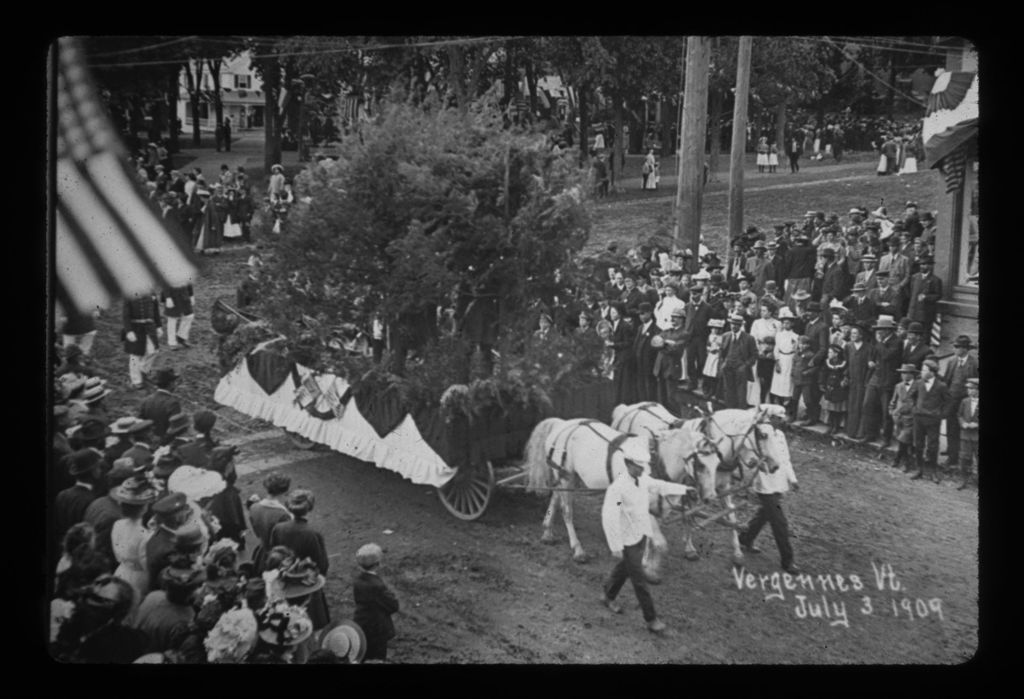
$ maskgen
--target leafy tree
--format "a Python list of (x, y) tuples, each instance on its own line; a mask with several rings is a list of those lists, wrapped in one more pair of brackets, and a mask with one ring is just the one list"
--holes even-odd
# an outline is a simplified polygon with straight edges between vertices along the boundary
[[(416, 106), (403, 101), (388, 102), (373, 122), (364, 126), (358, 139), (345, 139), (336, 163), (313, 166), (296, 178), (300, 204), (289, 216), (289, 230), (276, 247), (275, 261), (268, 267), (266, 299), (262, 312), (286, 337), (312, 331), (323, 344), (329, 340), (330, 330), (347, 321), (366, 326), (373, 312), (382, 313), (391, 323), (396, 373), (402, 373), (406, 353), (436, 333), (433, 321), (438, 306), (452, 305), (452, 291), (497, 295), (504, 328), (530, 310), (530, 302), (557, 287), (557, 278), (571, 267), (573, 255), (585, 245), (589, 226), (582, 174), (563, 157), (549, 155), (543, 138), (520, 129), (505, 129), (493, 94), (464, 110), (442, 107), (435, 96)], [(303, 329), (298, 321), (304, 315), (315, 320)]]

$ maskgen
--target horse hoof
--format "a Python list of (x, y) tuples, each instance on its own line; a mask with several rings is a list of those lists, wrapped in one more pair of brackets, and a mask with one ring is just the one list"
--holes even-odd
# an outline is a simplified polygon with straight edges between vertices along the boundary
[(660, 576), (656, 574), (650, 573), (645, 573), (645, 577), (648, 583), (655, 585), (661, 584), (662, 580)]
[(574, 562), (581, 564), (588, 563), (589, 559), (588, 555), (584, 552), (580, 552), (574, 553), (573, 558), (572, 556)]
[(542, 543), (548, 545), (554, 545), (557, 541), (556, 537), (550, 534), (544, 534), (540, 539)]
[(699, 560), (699, 554), (695, 552), (687, 552), (685, 555), (685, 559), (689, 561), (694, 561)]

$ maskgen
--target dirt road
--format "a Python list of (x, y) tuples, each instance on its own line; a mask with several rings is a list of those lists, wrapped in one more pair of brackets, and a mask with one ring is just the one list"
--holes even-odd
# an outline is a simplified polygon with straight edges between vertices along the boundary
[(414, 485), (395, 474), (330, 452), (300, 452), (278, 437), (245, 445), (240, 464), (242, 497), (260, 491), (259, 482), (270, 468), (289, 473), (294, 484), (313, 488), (319, 505), (311, 520), (324, 533), (332, 559), (327, 588), (333, 616), (350, 616), (354, 551), (362, 544), (376, 540), (386, 551), (382, 575), (394, 587), (402, 603), (391, 658), (395, 663), (770, 663), (851, 664), (956, 663), (969, 659), (977, 645), (977, 499), (975, 491), (957, 491), (951, 486), (911, 480), (859, 453), (842, 453), (818, 441), (794, 437), (791, 446), (801, 489), (784, 499), (798, 561), (810, 576), (788, 581), (782, 577), (770, 532), (766, 528), (758, 542), (764, 553), (750, 556), (742, 575), (730, 565), (728, 529), (718, 528), (697, 541), (703, 555), (697, 563), (683, 560), (677, 527), (667, 527), (672, 552), (665, 566), (665, 583), (653, 588), (656, 605), (671, 632), (662, 639), (647, 632), (628, 583), (620, 596), (626, 613), (616, 617), (599, 604), (601, 582), (613, 563), (600, 530), (598, 497), (578, 497), (575, 522), (592, 562), (573, 564), (561, 525), (558, 545), (546, 546), (539, 541), (545, 501), (524, 494), (500, 493), (479, 522), (458, 522), (442, 508), (432, 488)]

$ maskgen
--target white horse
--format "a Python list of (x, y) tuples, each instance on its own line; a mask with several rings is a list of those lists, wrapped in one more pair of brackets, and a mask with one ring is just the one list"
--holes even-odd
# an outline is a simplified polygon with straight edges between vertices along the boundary
[[(644, 472), (651, 476), (652, 442), (648, 436), (625, 434), (595, 420), (547, 418), (540, 423), (533, 430), (525, 448), (524, 466), (528, 475), (528, 488), (533, 492), (543, 492), (552, 488), (551, 500), (544, 519), (542, 541), (549, 544), (555, 541), (552, 529), (556, 509), (560, 507), (567, 531), (574, 561), (584, 563), (588, 557), (576, 533), (573, 522), (572, 491), (579, 488), (581, 482), (584, 489), (605, 490), (618, 475), (626, 470), (625, 459), (644, 464)], [(682, 496), (660, 496), (652, 499), (652, 507), (663, 510), (667, 508), (681, 509)]]
[[(726, 517), (732, 530), (733, 560), (738, 564), (743, 562), (732, 495), (734, 480), (739, 485), (750, 484), (757, 468), (772, 472), (779, 467), (792, 468), (786, 437), (777, 425), (786, 421), (785, 410), (780, 406), (766, 404), (750, 409), (727, 409), (690, 420), (679, 420), (658, 404), (643, 403), (630, 406), (617, 406), (613, 412), (613, 426), (623, 431), (663, 435), (666, 429), (673, 434), (677, 452), (692, 468), (700, 496), (706, 503), (722, 495), (727, 513)], [(695, 560), (699, 557), (692, 540), (692, 529), (686, 525), (684, 533), (685, 558)], [(706, 455), (710, 449), (716, 458)]]

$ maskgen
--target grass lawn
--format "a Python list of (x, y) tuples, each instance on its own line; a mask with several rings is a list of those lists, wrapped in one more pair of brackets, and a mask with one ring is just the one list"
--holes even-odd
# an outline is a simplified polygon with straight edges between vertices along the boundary
[[(873, 159), (824, 167), (819, 164), (802, 168), (799, 174), (780, 173), (760, 175), (749, 167), (745, 175), (744, 206), (744, 225), (755, 225), (763, 229), (786, 220), (799, 220), (808, 209), (838, 213), (845, 225), (845, 213), (855, 205), (875, 209), (883, 199), (891, 217), (901, 215), (906, 200), (917, 200), (921, 210), (937, 210), (944, 196), (944, 186), (940, 173), (929, 170), (912, 175), (879, 177), (874, 174)], [(628, 192), (611, 196), (596, 205), (588, 249), (602, 249), (615, 240), (622, 247), (631, 247), (659, 233), (671, 235), (674, 225), (673, 208), (676, 182), (662, 178), (660, 189), (652, 192)], [(724, 181), (709, 184), (704, 194), (702, 230), (706, 245), (721, 254), (725, 252), (728, 226), (728, 184)]]

